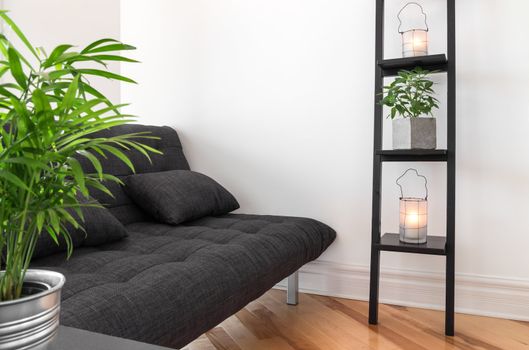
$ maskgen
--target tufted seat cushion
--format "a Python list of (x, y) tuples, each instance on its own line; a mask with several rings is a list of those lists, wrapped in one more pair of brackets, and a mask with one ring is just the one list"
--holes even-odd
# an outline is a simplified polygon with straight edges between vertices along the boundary
[(62, 254), (36, 260), (31, 267), (50, 269), (65, 274), (67, 281), (64, 288), (61, 318), (62, 324), (97, 332), (178, 348), (194, 339), (246, 305), (304, 264), (318, 257), (334, 240), (335, 232), (326, 225), (311, 219), (286, 217), (232, 214), (219, 217), (206, 217), (177, 227), (151, 222), (138, 222), (127, 225), (129, 236), (121, 241), (103, 246), (79, 248), (67, 262)]

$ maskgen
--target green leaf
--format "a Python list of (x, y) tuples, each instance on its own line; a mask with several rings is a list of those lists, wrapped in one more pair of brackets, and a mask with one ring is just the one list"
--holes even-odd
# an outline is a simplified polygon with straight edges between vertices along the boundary
[(58, 232), (57, 234), (55, 230), (52, 225), (51, 227), (48, 227), (47, 230), (48, 235), (50, 236), (57, 246), (58, 244), (59, 246), (58, 236), (57, 238)]
[(68, 88), (69, 87), (71, 82), (52, 82), (54, 83), (49, 83), (43, 84), (43, 86), (41, 88), (43, 92), (47, 92), (57, 90), (61, 90), (61, 91)]
[(86, 113), (91, 111), (91, 109), (104, 102), (103, 100), (99, 99), (95, 99), (93, 100), (87, 101), (83, 104), (72, 111), (68, 115), (69, 119), (73, 121), (75, 121), (73, 120), (81, 115), (81, 114)]
[(35, 89), (33, 93), (32, 100), (34, 105), (37, 112), (50, 112), (52, 109), (48, 99), (46, 95), (43, 91), (39, 89)]
[(39, 211), (36, 216), (36, 219), (37, 229), (39, 233), (42, 232), (42, 229), (44, 225), (45, 215), (46, 214), (42, 211)]
[(91, 187), (100, 191), (104, 193), (110, 197), (113, 198), (115, 197), (113, 193), (105, 186), (100, 182), (98, 181), (91, 181), (87, 183), (87, 186)]
[(90, 56), (84, 56), (91, 59), (95, 59), (101, 61), (115, 61), (133, 63), (138, 63), (139, 61), (129, 58), (121, 56), (115, 55), (94, 55)]
[(70, 223), (75, 229), (79, 228), (79, 224), (77, 220), (66, 210), (62, 208), (58, 207), (57, 210), (60, 214), (60, 218)]
[(117, 177), (113, 175), (109, 174), (104, 174), (104, 180), (109, 181), (111, 181), (121, 185), (124, 185), (123, 181), (121, 180)]
[(138, 61), (133, 59), (121, 56), (115, 55), (79, 55), (79, 56), (75, 58), (75, 61), (83, 62), (84, 61), (94, 61), (106, 66), (106, 62), (112, 61), (123, 62), (134, 63), (138, 63)]
[(104, 150), (112, 154), (118, 158), (124, 163), (134, 172), (135, 172), (135, 170), (134, 166), (128, 157), (121, 151), (115, 147), (111, 146), (107, 144), (103, 144), (99, 145), (99, 147)]
[(70, 69), (57, 69), (59, 70), (52, 71), (48, 73), (48, 76), (51, 81), (56, 80), (66, 75), (72, 75), (76, 72), (74, 70)]
[(16, 175), (12, 173), (5, 170), (0, 169), (0, 178), (7, 180), (7, 181), (16, 186), (26, 191), (30, 191), (30, 190), (26, 184)]
[(24, 73), (22, 67), (18, 53), (13, 48), (9, 47), (8, 50), (8, 56), (10, 65), (11, 73), (17, 82), (23, 89), (27, 89), (27, 78)]
[(81, 191), (85, 196), (88, 196), (88, 192), (87, 189), (85, 185), (85, 175), (79, 162), (74, 158), (69, 158), (68, 162), (70, 165), (75, 179), (77, 184), (78, 184)]
[(36, 58), (40, 58), (39, 57), (36, 51), (29, 41), (19, 28), (14, 22), (7, 14), (5, 11), (1, 11), (0, 16), (11, 28), (21, 40), (30, 51)]
[(106, 39), (101, 39), (94, 42), (89, 45), (84, 49), (80, 52), (83, 53), (85, 53), (90, 51), (92, 49), (102, 44), (110, 42), (119, 43), (119, 41), (111, 38), (104, 38)]
[(118, 74), (102, 70), (94, 69), (79, 69), (76, 71), (82, 74), (90, 75), (103, 77), (109, 79), (119, 80), (122, 81), (136, 84), (136, 82), (135, 81), (131, 79)]
[(95, 48), (93, 48), (87, 51), (83, 49), (82, 53), (95, 53), (108, 52), (117, 51), (134, 50), (137, 48), (135, 47), (130, 45), (119, 43), (115, 44), (112, 44)]
[(73, 104), (78, 92), (78, 89), (80, 76), (79, 75), (74, 78), (64, 96), (61, 104), (60, 107), (61, 110), (66, 111), (72, 108)]
[(10, 101), (13, 106), (14, 109), (18, 115), (24, 119), (27, 118), (28, 112), (25, 105), (21, 104), (25, 101), (20, 101), (17, 99), (12, 97), (11, 99), (10, 97)]
[(77, 60), (78, 57), (81, 57), (79, 53), (75, 52), (66, 52), (56, 59), (54, 63), (55, 65), (60, 64), (65, 62), (69, 65), (70, 65)]
[(60, 57), (64, 52), (73, 47), (73, 45), (63, 44), (65, 45), (60, 45), (55, 48), (52, 52), (49, 57), (43, 64), (44, 67), (49, 67), (55, 64), (56, 59)]
[(0, 95), (10, 98), (17, 99), (17, 96), (16, 96), (4, 87), (0, 86)]
[(54, 209), (48, 209), (47, 211), (52, 230), (47, 229), (53, 233), (52, 237), (57, 245), (58, 244), (59, 244), (57, 237), (60, 233), (61, 227), (59, 218), (56, 213)]
[(45, 163), (39, 160), (34, 159), (26, 157), (17, 157), (15, 158), (11, 158), (3, 160), (3, 162), (7, 163), (16, 164), (27, 165), (25, 166), (42, 169), (48, 171), (52, 171), (52, 169)]
[(78, 151), (79, 154), (87, 158), (92, 164), (98, 175), (101, 180), (103, 179), (103, 170), (100, 161), (97, 159), (98, 158), (88, 151), (84, 150), (80, 150), (82, 151)]

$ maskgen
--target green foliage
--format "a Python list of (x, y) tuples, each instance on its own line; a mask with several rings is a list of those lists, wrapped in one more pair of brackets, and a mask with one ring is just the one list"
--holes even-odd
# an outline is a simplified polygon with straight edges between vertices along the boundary
[(385, 97), (379, 102), (383, 105), (390, 107), (390, 113), (387, 117), (393, 119), (398, 115), (405, 118), (418, 117), (423, 114), (433, 116), (432, 109), (439, 108), (437, 99), (433, 97), (434, 91), (432, 88), (434, 84), (428, 77), (430, 72), (419, 67), (410, 71), (406, 70), (400, 71), (394, 81), (389, 85), (384, 87)]
[[(134, 121), (133, 116), (121, 114), (119, 109), (124, 105), (114, 105), (86, 79), (91, 76), (96, 76), (133, 83), (132, 79), (107, 71), (107, 63), (111, 61), (136, 62), (131, 59), (120, 56), (118, 52), (135, 49), (112, 39), (99, 40), (78, 51), (71, 45), (59, 45), (47, 56), (43, 50), (34, 48), (22, 32), (4, 11), (0, 11), (0, 18), (10, 27), (23, 45), (19, 50), (4, 36), (0, 34), (0, 91), (0, 270), (5, 270), (0, 276), (0, 302), (21, 297), (22, 283), (40, 234), (49, 234), (57, 244), (61, 235), (68, 245), (68, 256), (72, 253), (71, 239), (65, 226), (66, 222), (77, 228), (82, 227), (81, 207), (94, 204), (79, 203), (82, 196), (87, 197), (91, 189), (98, 189), (109, 193), (104, 181), (120, 182), (117, 178), (104, 172), (95, 154), (106, 156), (112, 154), (133, 169), (132, 164), (122, 149), (135, 149), (148, 157), (148, 152), (159, 152), (139, 142), (143, 138), (152, 138), (142, 133), (122, 135), (108, 138), (90, 138), (91, 134), (105, 129)], [(85, 173), (78, 160), (80, 156), (87, 159), (94, 165), (95, 173)], [(86, 62), (102, 67), (101, 69), (87, 68)], [(30, 52), (29, 58), (23, 55), (22, 50)]]

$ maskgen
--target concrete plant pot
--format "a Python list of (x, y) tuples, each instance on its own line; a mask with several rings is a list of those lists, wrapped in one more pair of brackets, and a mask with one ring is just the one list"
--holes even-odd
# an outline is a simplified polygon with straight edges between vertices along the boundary
[[(65, 281), (64, 277), (61, 273), (43, 270), (28, 270), (24, 280), (23, 297), (15, 300), (0, 302), (0, 350), (44, 350), (57, 332), (59, 325), (59, 321), (61, 294), (61, 289)], [(0, 271), (0, 275), (5, 272)]]
[(395, 119), (392, 121), (393, 149), (397, 150), (402, 149), (436, 149), (437, 145), (436, 138), (436, 118), (418, 117), (415, 118), (405, 118)]

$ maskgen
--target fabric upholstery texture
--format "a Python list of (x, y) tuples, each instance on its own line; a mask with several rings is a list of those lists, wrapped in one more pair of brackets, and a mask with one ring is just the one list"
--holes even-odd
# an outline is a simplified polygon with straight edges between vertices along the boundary
[[(180, 348), (242, 308), (306, 263), (317, 258), (335, 239), (335, 232), (326, 225), (311, 219), (270, 216), (231, 214), (216, 217), (210, 216), (175, 226), (158, 223), (136, 205), (119, 186), (110, 185), (115, 198), (97, 192), (91, 195), (108, 206), (111, 213), (124, 223), (129, 236), (119, 241), (94, 247), (80, 246), (67, 261), (62, 253), (34, 260), (31, 267), (59, 271), (67, 277), (62, 293), (61, 320), (63, 325), (175, 348)], [(172, 170), (189, 170), (178, 136), (172, 128), (131, 125), (102, 132), (98, 137), (116, 133), (151, 132), (162, 140), (146, 140), (148, 144), (163, 151), (165, 155), (153, 156), (152, 166), (142, 155), (129, 151), (139, 174)], [(131, 171), (114, 158), (102, 160), (104, 170), (122, 178), (131, 175)], [(85, 170), (90, 171), (90, 164), (84, 163)]]
[(208, 217), (179, 226), (144, 222), (128, 225), (129, 237), (114, 243), (96, 247), (80, 247), (67, 262), (62, 255), (51, 256), (35, 261), (32, 267), (48, 269), (64, 273), (67, 281), (62, 292), (61, 321), (64, 325), (160, 345), (178, 348), (183, 346), (245, 306), (306, 263), (318, 257), (333, 241), (335, 234), (328, 226), (311, 219), (233, 214), (219, 217)]
[(206, 216), (215, 216), (229, 213), (239, 208), (239, 204), (233, 195), (218, 183), (206, 175), (188, 170), (174, 170), (170, 171), (132, 175), (125, 179), (125, 191), (133, 200), (139, 206), (159, 222), (176, 225), (188, 221)]
[[(188, 163), (184, 155), (179, 138), (175, 130), (169, 127), (149, 126), (134, 124), (115, 127), (109, 130), (104, 130), (92, 136), (99, 137), (107, 137), (118, 134), (145, 133), (149, 136), (154, 136), (160, 139), (144, 139), (138, 140), (164, 153), (160, 154), (151, 154), (152, 163), (138, 151), (133, 149), (123, 151), (131, 160), (134, 165), (137, 174), (175, 170), (190, 170)], [(126, 195), (121, 185), (109, 181), (107, 186), (115, 197), (111, 197), (100, 191), (91, 191), (91, 196), (107, 207), (113, 215), (125, 224), (142, 221), (148, 221), (152, 219), (148, 214), (143, 211)], [(122, 180), (133, 173), (126, 165), (113, 155), (109, 155), (108, 158), (98, 157), (105, 172), (116, 176)], [(89, 160), (84, 157), (77, 158), (87, 172), (95, 172)]]
[[(81, 246), (95, 246), (116, 241), (121, 239), (127, 236), (127, 232), (122, 223), (115, 218), (106, 208), (90, 207), (83, 207), (82, 210), (84, 221), (83, 223), (74, 211), (70, 211), (71, 215), (75, 217), (83, 228), (74, 228), (74, 226), (68, 223), (65, 225), (70, 235), (73, 248), (75, 249)], [(47, 232), (42, 232), (38, 238), (33, 257), (36, 258), (67, 251), (67, 245), (63, 235), (57, 236), (59, 243), (57, 245)], [(95, 200), (90, 198), (86, 200), (81, 200), (82, 203), (100, 204)]]

